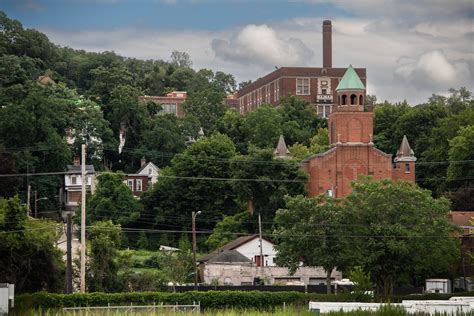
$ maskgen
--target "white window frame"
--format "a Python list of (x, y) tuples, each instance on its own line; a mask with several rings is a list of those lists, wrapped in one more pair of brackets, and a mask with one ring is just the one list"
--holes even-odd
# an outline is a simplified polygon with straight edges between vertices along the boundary
[(127, 185), (131, 190), (133, 193), (134, 189), (134, 180), (132, 179), (127, 179)]
[(135, 184), (137, 193), (138, 192), (142, 192), (143, 190), (142, 179), (136, 179), (136, 183)]
[[(296, 78), (296, 95), (310, 95), (310, 78), (306, 77), (299, 77), (301, 78)], [(306, 89), (304, 88), (307, 88), (307, 91), (305, 91)]]
[(77, 185), (78, 184), (77, 181), (77, 176), (71, 176), (71, 184), (73, 185)]

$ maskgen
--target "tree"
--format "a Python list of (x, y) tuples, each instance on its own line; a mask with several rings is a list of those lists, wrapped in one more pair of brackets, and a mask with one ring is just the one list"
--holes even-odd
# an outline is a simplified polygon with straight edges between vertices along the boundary
[(241, 127), (242, 132), (247, 142), (260, 148), (272, 148), (276, 146), (279, 136), (283, 133), (282, 126), (283, 119), (279, 111), (277, 111), (272, 105), (261, 105), (258, 109), (247, 114), (243, 119)]
[(301, 262), (306, 266), (322, 266), (325, 270), (327, 275), (326, 282), (328, 295), (331, 293), (331, 274), (334, 268), (342, 269), (349, 265), (350, 261), (350, 239), (346, 238), (344, 225), (346, 217), (346, 210), (340, 201), (323, 195), (310, 199), (300, 195), (295, 197), (285, 196), (286, 207), (277, 211), (275, 218), (276, 228), (274, 232), (277, 254), (277, 262), (289, 268), (290, 272), (294, 274)]
[(314, 108), (310, 106), (309, 102), (302, 100), (295, 96), (289, 96), (282, 99), (278, 110), (282, 118), (282, 132), (285, 137), (286, 142), (290, 145), (297, 142), (308, 145), (311, 135), (314, 135), (319, 128), (326, 126), (326, 121), (318, 116)]
[(259, 213), (268, 220), (274, 217), (276, 210), (285, 206), (284, 195), (296, 196), (305, 193), (305, 185), (307, 180), (307, 176), (301, 169), (299, 164), (292, 160), (286, 160), (274, 158), (273, 151), (269, 149), (259, 149), (251, 146), (248, 155), (236, 156), (232, 161), (232, 177), (237, 180), (232, 182), (232, 187), (241, 205), (245, 205), (250, 199), (252, 201), (254, 212)]
[(177, 51), (176, 50), (171, 53), (171, 64), (176, 67), (189, 68), (192, 66), (192, 62), (190, 56), (187, 52), (183, 52)]
[(215, 125), (224, 115), (227, 109), (223, 101), (224, 94), (215, 90), (209, 89), (198, 92), (189, 97), (183, 104), (183, 108), (187, 115), (195, 116), (199, 122), (205, 133), (206, 134), (210, 134), (216, 129)]
[(393, 287), (404, 277), (413, 279), (440, 276), (459, 258), (459, 249), (458, 240), (453, 238), (454, 226), (448, 221), (449, 203), (445, 198), (434, 199), (429, 191), (420, 188), (408, 182), (385, 180), (375, 181), (368, 177), (360, 177), (353, 185), (353, 191), (347, 198), (348, 222), (352, 224), (350, 231), (346, 232), (354, 236), (351, 246), (352, 251), (357, 254), (357, 262), (372, 278), (378, 289), (387, 297), (392, 294)]
[(118, 250), (120, 246), (121, 234), (121, 229), (120, 225), (114, 225), (111, 220), (96, 222), (90, 229), (89, 235), (90, 245), (90, 259), (88, 287), (89, 291), (94, 292), (112, 292), (120, 290), (120, 286), (117, 275), (119, 268), (117, 264), (118, 254)]
[(59, 237), (59, 231), (56, 223), (48, 220), (29, 220), (27, 217), (27, 211), (26, 207), (21, 205), (17, 196), (6, 200), (0, 199), (0, 267), (0, 278), (5, 282), (11, 283), (15, 284), (15, 290), (20, 293), (27, 292), (47, 291), (58, 292), (63, 289), (64, 272), (65, 270), (61, 251), (54, 246)]
[(222, 220), (218, 222), (213, 230), (212, 234), (207, 239), (206, 243), (209, 249), (212, 250), (216, 249), (222, 246), (235, 239), (236, 237), (235, 233), (250, 233), (248, 222), (251, 216), (247, 211), (241, 212), (234, 215), (230, 215), (224, 216)]
[(123, 181), (124, 181), (124, 175), (119, 173), (102, 173), (97, 177), (98, 183), (96, 191), (88, 201), (87, 210), (88, 208), (88, 221), (92, 222), (110, 219), (115, 224), (127, 225), (138, 219), (142, 210), (142, 206), (133, 196), (132, 192)]
[(230, 160), (235, 156), (235, 146), (227, 136), (218, 133), (208, 137), (200, 138), (197, 142), (191, 145), (180, 154), (175, 156), (168, 167), (163, 169), (159, 180), (154, 186), (152, 190), (143, 196), (142, 200), (145, 206), (147, 214), (151, 214), (156, 217), (157, 227), (168, 230), (172, 227), (189, 229), (191, 225), (191, 212), (200, 210), (203, 214), (197, 217), (197, 226), (201, 229), (214, 228), (213, 220), (225, 214), (234, 214), (236, 207), (230, 181), (222, 180), (231, 178)]

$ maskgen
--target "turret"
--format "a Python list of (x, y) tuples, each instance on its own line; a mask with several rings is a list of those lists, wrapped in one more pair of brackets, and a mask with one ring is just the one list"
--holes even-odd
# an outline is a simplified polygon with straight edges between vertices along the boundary
[(275, 157), (276, 158), (285, 159), (289, 158), (290, 151), (288, 149), (285, 142), (283, 135), (280, 135), (278, 143), (273, 153)]
[(338, 100), (338, 104), (337, 111), (364, 111), (364, 107), (366, 88), (365, 86), (352, 66), (353, 65), (349, 65), (344, 75), (340, 81), (336, 89)]
[(404, 135), (398, 151), (394, 160), (394, 179), (410, 181), (415, 182), (415, 163), (417, 159), (414, 155), (414, 152), (411, 148), (406, 135)]

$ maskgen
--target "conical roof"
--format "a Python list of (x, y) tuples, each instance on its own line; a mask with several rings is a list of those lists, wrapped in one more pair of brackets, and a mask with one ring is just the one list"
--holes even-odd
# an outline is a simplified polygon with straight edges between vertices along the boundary
[(352, 66), (350, 64), (338, 85), (336, 89), (336, 91), (343, 90), (365, 90), (365, 87), (361, 80)]
[(396, 157), (394, 160), (395, 162), (402, 161), (416, 161), (416, 157), (414, 156), (414, 152), (411, 148), (407, 138), (405, 134), (404, 136), (399, 149), (397, 152)]
[(279, 140), (277, 146), (273, 152), (276, 157), (281, 158), (286, 158), (289, 154), (290, 153), (286, 145), (283, 135), (280, 135)]

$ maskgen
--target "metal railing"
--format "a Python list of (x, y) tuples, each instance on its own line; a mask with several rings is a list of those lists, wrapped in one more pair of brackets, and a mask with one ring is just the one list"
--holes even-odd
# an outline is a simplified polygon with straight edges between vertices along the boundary
[(74, 314), (77, 312), (88, 311), (98, 311), (107, 313), (121, 311), (119, 312), (131, 313), (135, 312), (140, 313), (160, 313), (165, 311), (170, 312), (200, 312), (200, 302), (196, 303), (194, 301), (192, 305), (178, 305), (177, 303), (173, 305), (168, 304), (166, 305), (162, 303), (158, 304), (154, 303), (153, 305), (134, 305), (131, 302), (130, 305), (114, 306), (109, 304), (108, 306), (102, 306), (80, 307), (71, 307), (63, 308), (63, 312)]

